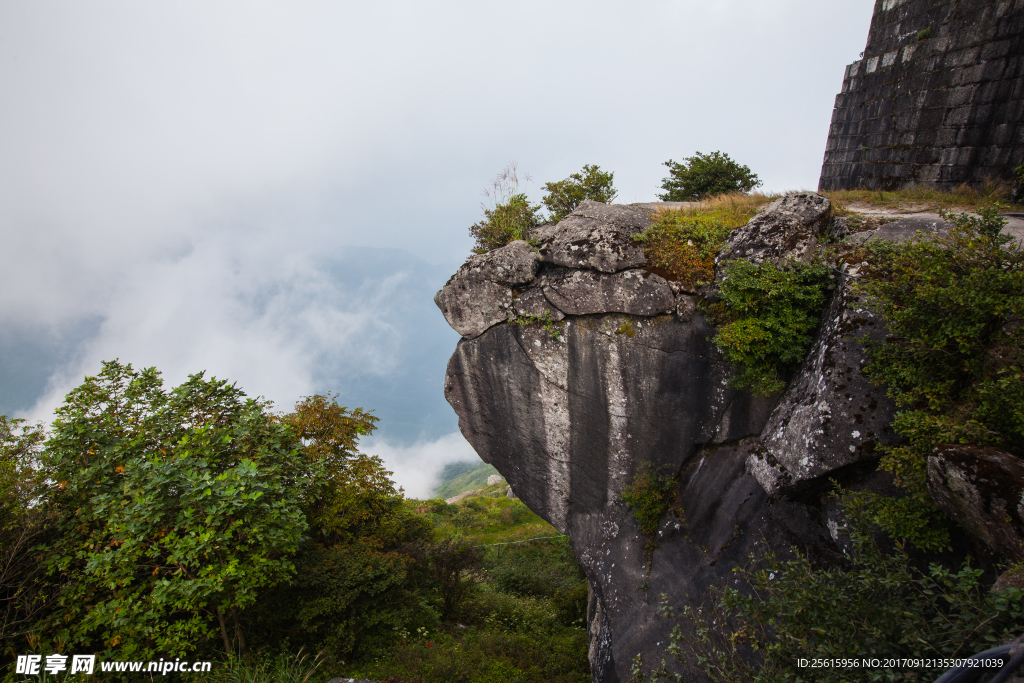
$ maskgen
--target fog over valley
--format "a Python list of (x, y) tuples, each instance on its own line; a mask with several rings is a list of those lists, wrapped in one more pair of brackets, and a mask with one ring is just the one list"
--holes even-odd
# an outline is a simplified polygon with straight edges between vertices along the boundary
[(365, 452), (381, 455), (409, 496), (427, 497), (444, 463), (476, 459), (442, 393), (446, 362), (459, 339), (432, 302), (434, 294), (471, 252), (470, 225), (480, 219), (484, 185), (511, 160), (533, 178), (524, 189), (538, 203), (544, 182), (559, 180), (591, 163), (614, 173), (619, 203), (656, 201), (667, 160), (720, 149), (758, 173), (767, 192), (816, 187), (833, 104), (845, 66), (862, 51), (874, 3), (864, 0), (657, 0), (649, 3), (583, 2), (168, 3), (4, 3), (0, 12), (0, 413), (48, 422), (65, 394), (109, 359), (160, 369), (169, 387), (202, 370), (289, 410), (302, 395), (333, 392), (344, 405), (375, 410), (380, 429), (360, 442)]

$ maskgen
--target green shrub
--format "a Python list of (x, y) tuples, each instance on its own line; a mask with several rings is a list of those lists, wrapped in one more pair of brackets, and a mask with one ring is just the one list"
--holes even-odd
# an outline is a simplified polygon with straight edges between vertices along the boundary
[(733, 192), (748, 192), (761, 185), (761, 181), (747, 166), (738, 164), (726, 154), (716, 151), (709, 154), (695, 153), (693, 157), (686, 158), (682, 164), (671, 160), (663, 163), (669, 168), (669, 177), (663, 179), (662, 187), (666, 192), (659, 195), (662, 201), (699, 201), (711, 196)]
[(587, 580), (582, 580), (572, 587), (557, 591), (551, 601), (560, 622), (566, 626), (582, 626), (585, 622), (588, 606), (589, 596)]
[[(510, 163), (493, 179), (491, 188), (484, 192), (495, 204), (492, 208), (483, 207), (484, 219), (470, 227), (469, 231), (476, 241), (475, 253), (484, 253), (504, 246), (515, 240), (530, 240), (534, 229), (540, 222), (539, 205), (530, 205), (525, 193), (519, 190), (518, 172), (515, 163)], [(523, 177), (528, 182), (529, 176)]]
[[(754, 590), (748, 592), (727, 586), (716, 591), (709, 603), (686, 606), (682, 622), (676, 626), (667, 652), (685, 666), (702, 671), (712, 682), (806, 680), (808, 670), (798, 667), (798, 659), (867, 657), (902, 658), (939, 658), (968, 657), (1024, 630), (1024, 591), (1013, 587), (993, 594), (982, 587), (982, 571), (966, 563), (954, 571), (933, 563), (926, 572), (916, 568), (900, 544), (884, 552), (878, 543), (860, 494), (848, 494), (842, 499), (853, 549), (849, 568), (818, 568), (798, 551), (794, 559), (784, 561), (773, 555), (760, 559), (761, 567), (740, 572)], [(902, 663), (889, 668), (856, 668), (814, 669), (814, 681), (869, 681), (932, 680), (944, 669), (921, 670)], [(648, 681), (684, 679), (664, 669), (648, 673)]]
[(364, 660), (388, 649), (396, 631), (421, 618), (421, 607), (410, 578), (413, 559), (407, 554), (394, 551), (383, 551), (371, 541), (332, 545), (327, 547), (307, 543), (295, 558), (296, 576), (291, 582), (263, 591), (256, 606), (245, 613), (253, 646), (259, 649), (280, 651), (288, 645), (302, 645), (311, 651), (324, 653), (334, 661)]
[(484, 209), (484, 220), (470, 227), (470, 233), (476, 240), (475, 253), (484, 253), (502, 247), (516, 240), (530, 240), (533, 230), (540, 222), (538, 215), (539, 205), (532, 207), (524, 194), (520, 193), (510, 196), (506, 201), (497, 203), (493, 209)]
[(450, 621), (457, 616), (464, 602), (480, 581), (480, 570), (482, 569), (483, 553), (477, 545), (464, 540), (449, 538), (432, 545), (427, 550), (426, 558), (432, 575), (436, 583), (441, 600), (441, 609), (443, 620)]
[(571, 175), (562, 181), (546, 183), (543, 187), (548, 193), (542, 198), (542, 202), (549, 212), (548, 221), (558, 222), (577, 208), (582, 201), (589, 200), (604, 203), (611, 203), (617, 194), (613, 184), (613, 172), (602, 172), (597, 165), (584, 165), (582, 171)]
[(829, 268), (822, 263), (794, 263), (782, 268), (767, 262), (757, 266), (741, 258), (727, 262), (717, 302), (704, 306), (712, 322), (720, 328), (714, 342), (726, 359), (742, 368), (730, 383), (737, 387), (749, 387), (757, 394), (766, 395), (780, 391), (785, 387), (784, 375), (800, 365), (812, 341), (812, 334), (817, 327), (831, 280)]
[(41, 425), (30, 426), (23, 420), (0, 415), (0, 597), (0, 670), (4, 669), (16, 652), (27, 652), (29, 643), (38, 639), (41, 620), (48, 615), (49, 607), (62, 589), (60, 581), (46, 576), (44, 555), (33, 551), (37, 545), (53, 540), (59, 515), (53, 511), (44, 509), (33, 502), (45, 481), (36, 468), (46, 434)]
[(199, 683), (301, 683), (325, 681), (328, 676), (322, 655), (311, 656), (301, 651), (295, 655), (282, 653), (275, 656), (265, 655), (243, 658), (236, 657), (223, 662), (214, 662), (210, 672), (198, 675), (195, 680)]
[(542, 630), (551, 630), (559, 625), (557, 612), (549, 599), (519, 595), (514, 595), (498, 591), (482, 591), (479, 597), (476, 608), (482, 614), (483, 622), (488, 627), (511, 632), (532, 632)]
[(715, 214), (695, 214), (679, 211), (667, 211), (660, 214), (652, 225), (642, 233), (634, 236), (634, 240), (642, 244), (649, 266), (661, 275), (678, 282), (688, 291), (694, 291), (700, 286), (711, 282), (714, 278), (715, 260), (731, 229), (736, 226), (728, 224)]
[(1024, 332), (1018, 322), (1024, 314), (1024, 252), (1000, 231), (1005, 221), (995, 207), (979, 210), (980, 216), (943, 213), (954, 226), (948, 235), (878, 250), (860, 285), (870, 304), (881, 316), (891, 333), (884, 342), (867, 344), (869, 363), (865, 369), (874, 382), (884, 385), (901, 409), (892, 425), (907, 443), (885, 450), (881, 464), (909, 494), (909, 499), (877, 499), (876, 521), (891, 534), (926, 549), (937, 549), (949, 543), (942, 515), (928, 493), (926, 483), (927, 456), (938, 444), (951, 443), (995, 446), (1024, 457)]
[(52, 576), (68, 577), (69, 587), (55, 600), (68, 645), (99, 649), (128, 658), (189, 653), (209, 642), (222, 641), (225, 653), (246, 650), (239, 612), (256, 602), (260, 589), (291, 578), (295, 571), (291, 558), (308, 526), (302, 507), (308, 484), (321, 470), (306, 459), (296, 434), (264, 402), (246, 398), (234, 385), (197, 374), (171, 391), (165, 391), (155, 368), (139, 371), (115, 361), (103, 363), (103, 371), (69, 393), (59, 409), (40, 461), (50, 485), (45, 491), (43, 507), (61, 514), (59, 536), (42, 552)]
[(551, 599), (559, 591), (572, 589), (578, 582), (581, 576), (567, 539), (562, 538), (528, 543), (489, 547), (484, 563), (490, 582), (497, 590), (511, 594)]

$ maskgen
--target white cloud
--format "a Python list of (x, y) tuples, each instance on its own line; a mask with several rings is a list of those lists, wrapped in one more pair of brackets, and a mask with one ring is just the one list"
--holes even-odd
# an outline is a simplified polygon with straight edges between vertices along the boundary
[[(444, 282), (383, 261), (355, 279), (354, 248), (402, 249), (451, 273), (471, 247), (466, 228), (479, 217), (480, 189), (510, 159), (538, 180), (527, 189), (539, 200), (541, 182), (563, 178), (589, 162), (614, 171), (621, 201), (650, 201), (657, 193), (667, 159), (720, 148), (761, 175), (767, 190), (815, 186), (833, 104), (844, 67), (863, 47), (872, 7), (862, 0), (658, 0), (642, 3), (525, 0), (514, 5), (463, 1), (418, 2), (66, 2), (0, 3), (0, 327), (22, 330), (91, 330), (43, 369), (50, 386), (30, 413), (44, 419), (63, 394), (108, 358), (161, 369), (171, 385), (202, 369), (286, 406), (305, 392), (347, 390), (353, 404), (388, 411), (389, 405), (366, 404), (355, 382), (374, 383), (380, 401), (440, 396), (444, 358), (454, 344), (429, 296)], [(405, 407), (406, 433), (443, 434), (453, 420), (449, 409), (437, 406), (418, 423)], [(398, 376), (429, 338), (432, 351), (414, 362), (438, 367), (417, 375), (415, 391)]]
[(460, 433), (455, 432), (432, 441), (424, 441), (408, 446), (397, 446), (380, 439), (369, 439), (360, 444), (360, 450), (368, 454), (380, 456), (388, 469), (393, 472), (393, 479), (397, 485), (403, 488), (407, 497), (423, 499), (431, 497), (432, 493), (438, 482), (438, 477), (445, 464), (460, 461), (479, 462), (480, 458)]

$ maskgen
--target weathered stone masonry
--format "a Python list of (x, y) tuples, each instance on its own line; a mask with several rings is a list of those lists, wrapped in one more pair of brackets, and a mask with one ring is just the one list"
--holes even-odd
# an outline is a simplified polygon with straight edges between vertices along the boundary
[(964, 182), (979, 185), (990, 177), (1009, 178), (1014, 168), (1024, 162), (1024, 0), (877, 0), (863, 59), (847, 66), (841, 93), (837, 95), (819, 183), (821, 191), (861, 187), (892, 189), (912, 183), (929, 183), (948, 188)]

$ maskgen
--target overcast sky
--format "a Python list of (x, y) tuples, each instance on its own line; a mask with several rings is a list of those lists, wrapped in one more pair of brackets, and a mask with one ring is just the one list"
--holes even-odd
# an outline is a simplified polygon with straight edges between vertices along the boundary
[(336, 391), (346, 405), (373, 408), (383, 421), (364, 449), (384, 457), (410, 495), (426, 496), (440, 464), (474, 457), (441, 393), (445, 364), (458, 339), (432, 303), (432, 296), (470, 252), (468, 226), (480, 218), (483, 187), (510, 160), (533, 178), (526, 191), (539, 202), (541, 185), (593, 164), (614, 172), (620, 202), (655, 201), (667, 160), (719, 149), (752, 168), (770, 191), (816, 188), (834, 99), (845, 67), (865, 47), (872, 0), (649, 0), (641, 2), (385, 2), (50, 2), (0, 2), (0, 412), (46, 421), (67, 392), (108, 358), (161, 369), (170, 387), (201, 369), (288, 409), (303, 394)]

